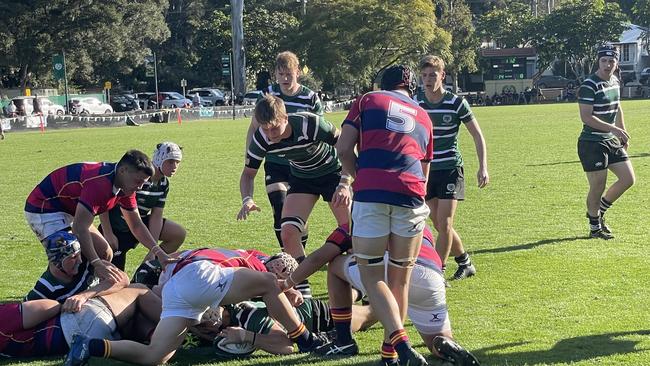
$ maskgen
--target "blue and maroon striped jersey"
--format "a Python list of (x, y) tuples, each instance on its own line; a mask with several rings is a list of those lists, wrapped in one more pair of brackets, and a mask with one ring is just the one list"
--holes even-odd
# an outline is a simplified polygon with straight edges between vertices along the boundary
[(68, 346), (64, 338), (63, 332), (61, 328), (59, 315), (45, 321), (30, 329), (24, 329), (22, 322), (22, 311), (21, 304), (17, 303), (0, 304), (0, 357), (36, 357), (62, 355), (68, 352)]
[(433, 157), (433, 129), (431, 121), (426, 111), (406, 95), (392, 91), (369, 92), (358, 98), (353, 104), (343, 124), (352, 126), (359, 131), (356, 179), (353, 183), (354, 201), (383, 203), (404, 207), (419, 207), (423, 204), (426, 191), (426, 178), (422, 169), (422, 162), (429, 162)]
[(46, 213), (63, 212), (74, 216), (78, 202), (84, 205), (94, 216), (109, 210), (118, 204), (128, 210), (135, 210), (137, 206), (135, 193), (128, 196), (122, 195), (121, 191), (114, 186), (116, 174), (116, 163), (88, 162), (68, 165), (55, 170), (43, 179), (33, 190), (28, 197), (25, 206), (25, 211), (33, 213)]

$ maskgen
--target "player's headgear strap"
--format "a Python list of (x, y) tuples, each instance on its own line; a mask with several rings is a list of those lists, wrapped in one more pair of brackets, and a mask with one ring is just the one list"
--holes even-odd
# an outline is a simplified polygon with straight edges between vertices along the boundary
[(157, 145), (153, 155), (152, 163), (156, 168), (160, 168), (165, 161), (171, 159), (178, 160), (178, 161), (182, 160), (182, 148), (178, 144), (171, 142), (162, 142)]
[(52, 234), (45, 239), (46, 251), (48, 261), (53, 263), (59, 267), (61, 266), (64, 259), (81, 251), (80, 244), (76, 236), (66, 231), (59, 231), (53, 234)]
[(412, 95), (415, 91), (417, 86), (417, 81), (415, 75), (408, 66), (402, 65), (395, 65), (384, 70), (381, 80), (381, 84), (380, 86), (382, 90), (393, 90), (400, 86), (406, 88)]
[(284, 252), (277, 253), (279, 254), (274, 255), (267, 260), (264, 264), (268, 272), (276, 274), (278, 278), (285, 279), (290, 275), (296, 270), (298, 266), (298, 262), (289, 254)]
[(617, 48), (608, 42), (607, 44), (604, 44), (598, 48), (597, 55), (597, 59), (599, 59), (602, 57), (612, 57), (616, 59), (618, 62), (619, 58), (619, 52)]

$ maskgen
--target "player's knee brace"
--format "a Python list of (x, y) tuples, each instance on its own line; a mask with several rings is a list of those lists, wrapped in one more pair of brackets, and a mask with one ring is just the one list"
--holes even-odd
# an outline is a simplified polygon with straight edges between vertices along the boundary
[(271, 205), (273, 210), (274, 220), (274, 226), (276, 229), (280, 229), (282, 209), (286, 198), (286, 191), (275, 191), (268, 194), (269, 201)]
[(289, 216), (281, 219), (281, 227), (288, 225), (294, 226), (300, 233), (305, 233), (306, 231), (306, 225), (305, 221), (301, 218), (297, 216)]
[(355, 254), (356, 261), (358, 265), (371, 266), (383, 266), (384, 264), (384, 256), (376, 256), (360, 254)]
[(413, 268), (416, 262), (416, 258), (415, 257), (403, 258), (395, 258), (389, 257), (389, 260), (388, 264), (395, 267), (404, 268)]

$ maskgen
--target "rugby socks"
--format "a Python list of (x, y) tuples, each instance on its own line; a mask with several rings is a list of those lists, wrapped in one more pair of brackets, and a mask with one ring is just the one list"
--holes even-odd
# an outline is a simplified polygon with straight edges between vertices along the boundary
[[(300, 292), (304, 299), (310, 299), (312, 298), (312, 294), (310, 285), (308, 279), (305, 279), (305, 280), (294, 286), (294, 288)], [(296, 262), (301, 263), (305, 258), (305, 256), (303, 256), (296, 258)]]
[(590, 227), (590, 231), (593, 233), (601, 230), (601, 226), (600, 221), (598, 216), (594, 217), (589, 215), (589, 213), (587, 213), (587, 219), (588, 217)]
[(111, 349), (109, 341), (104, 339), (91, 339), (88, 344), (89, 352), (90, 356), (94, 357), (98, 357), (109, 358)]
[(600, 211), (600, 215), (601, 217), (605, 215), (606, 211), (613, 205), (613, 203), (606, 200), (605, 197), (601, 197), (599, 211)]
[(471, 261), (470, 257), (467, 252), (464, 252), (464, 253), (454, 258), (459, 267), (466, 267), (470, 265), (471, 265)]
[(399, 356), (400, 359), (405, 360), (409, 359), (409, 351), (411, 347), (406, 331), (402, 328), (397, 330), (390, 335), (390, 342)]
[(346, 307), (344, 308), (330, 308), (331, 316), (334, 322), (336, 333), (337, 345), (346, 345), (352, 343), (351, 325), (352, 315), (352, 307)]
[(283, 206), (286, 196), (286, 191), (276, 191), (268, 193), (269, 201), (271, 205), (273, 210), (274, 222), (274, 229), (276, 237), (281, 248), (283, 247), (281, 236), (281, 216)]
[(381, 348), (381, 358), (382, 362), (384, 365), (388, 365), (395, 364), (398, 356), (393, 345), (384, 341)]
[(296, 343), (301, 351), (310, 348), (313, 344), (314, 339), (309, 331), (308, 331), (302, 322), (294, 331), (288, 332), (288, 335), (293, 342)]

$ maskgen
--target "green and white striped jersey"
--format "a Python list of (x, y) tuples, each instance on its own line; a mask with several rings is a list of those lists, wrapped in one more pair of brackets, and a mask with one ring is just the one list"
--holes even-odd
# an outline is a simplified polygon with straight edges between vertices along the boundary
[[(578, 103), (592, 105), (593, 109), (592, 115), (609, 124), (615, 124), (620, 101), (620, 86), (619, 79), (613, 74), (609, 81), (605, 81), (593, 73), (582, 83), (578, 90)], [(612, 133), (597, 130), (583, 123), (583, 128), (579, 140), (596, 141), (601, 141), (615, 138)]]
[[(142, 189), (136, 192), (136, 197), (139, 213), (141, 217), (147, 216), (154, 207), (164, 208), (169, 190), (169, 179), (164, 176), (156, 183), (148, 181), (143, 185)], [(109, 216), (113, 232), (129, 232), (128, 225), (123, 217), (119, 205), (109, 211)]]
[[(301, 84), (299, 91), (295, 95), (289, 96), (282, 93), (279, 84), (274, 84), (269, 86), (266, 92), (277, 97), (281, 98), (284, 102), (287, 113), (308, 112), (323, 116), (324, 110), (322, 103), (318, 96), (318, 94)], [(270, 154), (266, 156), (267, 161), (277, 164), (287, 165), (289, 161), (274, 154)], [(264, 94), (260, 94), (258, 100), (262, 98)]]
[(425, 93), (421, 91), (414, 98), (421, 108), (427, 112), (433, 124), (434, 152), (434, 156), (431, 165), (431, 170), (445, 170), (463, 166), (463, 161), (461, 153), (458, 147), (458, 135), (461, 123), (467, 123), (473, 120), (474, 116), (467, 101), (462, 97), (454, 94), (448, 91), (444, 92), (442, 100), (437, 103), (432, 103), (427, 100)]
[(267, 155), (272, 154), (289, 161), (291, 172), (294, 177), (311, 179), (320, 177), (340, 170), (341, 165), (334, 147), (337, 140), (335, 127), (321, 116), (307, 112), (301, 112), (288, 115), (288, 122), (292, 131), (290, 136), (276, 143), (269, 141), (263, 130), (259, 128), (254, 134), (248, 149), (246, 159), (246, 167), (258, 169), (264, 159)]

